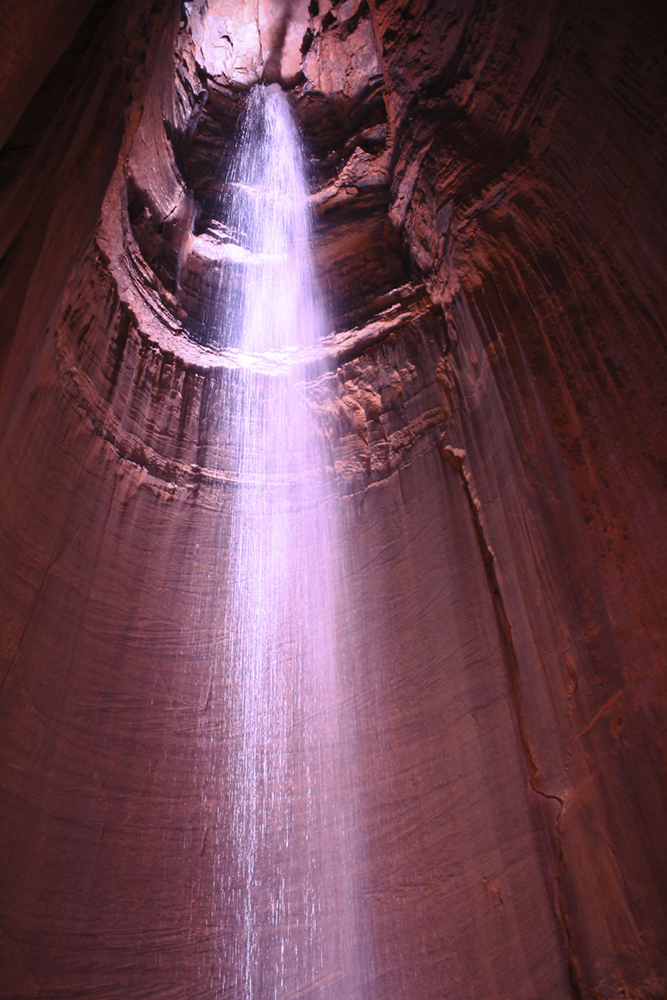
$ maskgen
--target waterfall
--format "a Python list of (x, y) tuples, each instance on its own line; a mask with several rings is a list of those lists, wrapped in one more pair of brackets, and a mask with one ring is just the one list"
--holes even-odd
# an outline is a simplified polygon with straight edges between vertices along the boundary
[(231, 675), (225, 711), (232, 716), (226, 788), (217, 790), (231, 818), (228, 842), (217, 863), (220, 923), (225, 925), (219, 975), (220, 995), (255, 1000), (307, 996), (319, 1000), (358, 1000), (363, 995), (362, 920), (356, 889), (356, 816), (350, 724), (342, 711), (343, 697), (337, 672), (335, 644), (337, 537), (322, 441), (309, 404), (304, 365), (308, 361), (310, 378), (323, 330), (311, 259), (309, 215), (303, 151), (285, 94), (277, 86), (257, 87), (249, 94), (238, 146), (221, 198), (221, 227), (229, 246), (211, 335), (234, 373), (234, 392), (220, 402), (220, 450), (229, 455), (229, 529), (226, 542), (223, 623), (225, 655), (223, 668)]

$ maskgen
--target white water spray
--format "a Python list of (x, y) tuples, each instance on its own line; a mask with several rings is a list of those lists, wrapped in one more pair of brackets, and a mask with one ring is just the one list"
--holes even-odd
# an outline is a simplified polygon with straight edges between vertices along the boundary
[[(355, 804), (352, 790), (349, 723), (344, 722), (335, 653), (336, 530), (327, 493), (323, 449), (307, 398), (303, 364), (320, 342), (322, 331), (311, 262), (307, 192), (301, 146), (285, 95), (276, 87), (256, 87), (249, 96), (239, 148), (226, 188), (226, 229), (237, 246), (221, 277), (222, 307), (214, 319), (214, 338), (236, 370), (234, 440), (221, 448), (234, 454), (224, 616), (226, 667), (231, 673), (233, 735), (227, 796), (232, 815), (230, 838), (232, 857), (219, 857), (220, 912), (227, 926), (219, 974), (219, 995), (254, 1000), (307, 996), (316, 1000), (359, 1000), (364, 995), (361, 920), (355, 885)], [(230, 425), (230, 413), (223, 413), (219, 427)]]

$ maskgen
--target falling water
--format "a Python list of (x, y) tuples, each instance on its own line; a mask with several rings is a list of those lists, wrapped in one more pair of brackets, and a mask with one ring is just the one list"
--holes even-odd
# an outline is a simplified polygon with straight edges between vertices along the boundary
[(258, 86), (249, 94), (238, 150), (220, 200), (228, 243), (212, 337), (235, 372), (234, 413), (221, 413), (220, 428), (232, 422), (234, 437), (219, 444), (232, 457), (231, 512), (224, 605), (225, 662), (231, 674), (232, 749), (228, 763), (232, 858), (220, 856), (218, 864), (221, 921), (233, 926), (219, 959), (220, 995), (256, 1000), (302, 996), (335, 1000), (357, 1000), (364, 995), (360, 908), (356, 896), (355, 802), (351, 789), (351, 733), (344, 716), (335, 656), (336, 532), (328, 494), (323, 449), (309, 403), (304, 365), (308, 360), (310, 378), (322, 331), (310, 251), (307, 191), (300, 140), (285, 96), (279, 88)]

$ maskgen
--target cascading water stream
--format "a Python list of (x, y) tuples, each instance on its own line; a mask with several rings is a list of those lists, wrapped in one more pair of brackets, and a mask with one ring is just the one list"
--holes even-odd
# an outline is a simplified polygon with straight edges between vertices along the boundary
[(233, 252), (221, 272), (220, 293), (211, 335), (234, 371), (234, 413), (219, 412), (221, 450), (232, 456), (228, 469), (230, 514), (224, 592), (224, 669), (230, 674), (231, 738), (225, 795), (231, 817), (228, 853), (217, 860), (219, 923), (226, 925), (219, 972), (219, 995), (252, 1000), (298, 996), (336, 1000), (357, 1000), (365, 994), (360, 910), (356, 890), (355, 802), (350, 722), (344, 718), (335, 651), (336, 529), (327, 487), (325, 455), (308, 399), (303, 365), (320, 343), (322, 329), (311, 260), (307, 193), (301, 144), (286, 98), (279, 88), (258, 86), (249, 94), (238, 151), (220, 201)]

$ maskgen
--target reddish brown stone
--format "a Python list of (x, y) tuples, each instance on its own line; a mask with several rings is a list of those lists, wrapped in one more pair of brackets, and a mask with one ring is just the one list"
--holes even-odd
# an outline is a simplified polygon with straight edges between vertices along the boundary
[[(359, 753), (356, 881), (366, 903), (373, 997), (422, 999), (663, 998), (667, 982), (665, 735), (666, 452), (665, 399), (664, 11), (658, 3), (509, 3), (493, 9), (474, 0), (434, 5), (377, 0), (369, 5), (320, 3), (295, 105), (321, 186), (314, 196), (319, 268), (342, 299), (328, 375), (309, 386), (336, 472), (335, 502), (348, 542), (340, 551), (351, 617), (341, 629), (342, 717), (356, 727)], [(205, 997), (227, 957), (232, 932), (211, 896), (230, 849), (225, 809), (215, 814), (233, 744), (225, 709), (227, 686), (219, 586), (224, 579), (229, 489), (220, 481), (234, 440), (210, 432), (213, 406), (233, 407), (235, 385), (212, 353), (186, 338), (186, 326), (200, 321), (195, 298), (208, 279), (189, 227), (194, 198), (203, 230), (211, 211), (216, 157), (226, 157), (242, 97), (225, 82), (204, 82), (186, 31), (172, 60), (177, 7), (120, 2), (103, 5), (58, 61), (86, 11), (62, 3), (62, 32), (38, 61), (52, 83), (28, 104), (3, 153), (1, 309), (3, 336), (0, 403), (2, 603), (1, 942), (4, 995), (15, 997)], [(18, 27), (14, 80), (36, 80)], [(19, 108), (8, 84), (4, 122), (18, 121)], [(316, 62), (335, 51), (335, 67)]]

